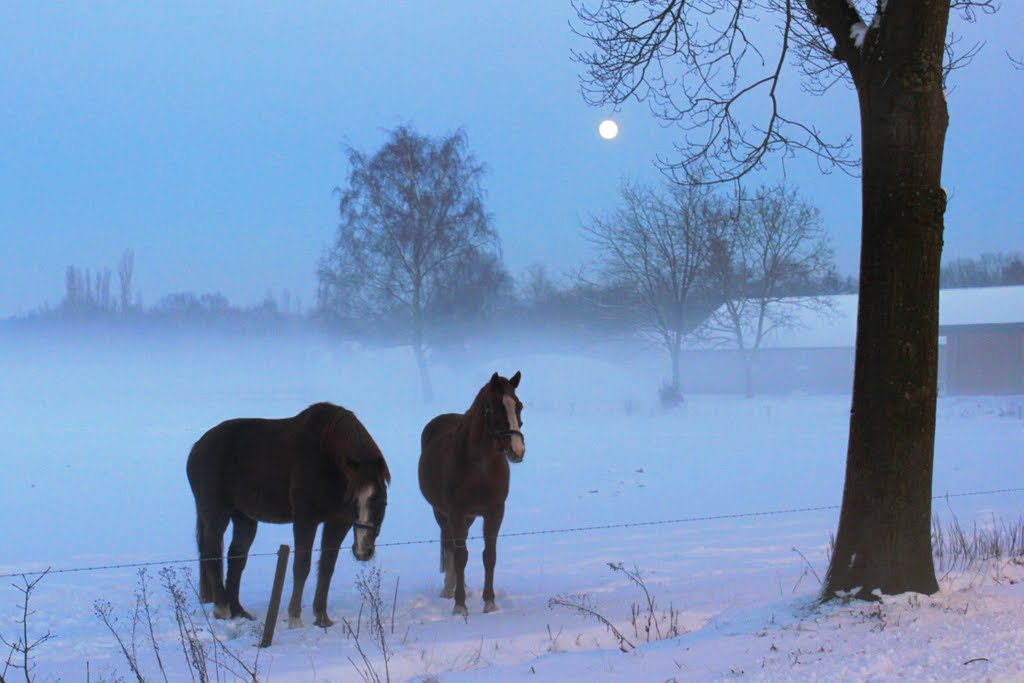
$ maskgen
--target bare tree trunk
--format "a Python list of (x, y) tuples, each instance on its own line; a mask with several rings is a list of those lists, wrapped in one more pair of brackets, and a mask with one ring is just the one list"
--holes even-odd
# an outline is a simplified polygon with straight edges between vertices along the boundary
[(681, 342), (677, 340), (670, 344), (670, 353), (672, 370), (671, 379), (671, 388), (676, 397), (681, 397)]
[(924, 2), (898, 15), (901, 26), (893, 12), (886, 13), (881, 26), (888, 36), (885, 59), (853, 71), (861, 110), (863, 169), (862, 250), (854, 383), (845, 484), (837, 536), (822, 597), (831, 598), (838, 591), (856, 591), (856, 597), (871, 599), (876, 588), (887, 595), (909, 591), (930, 594), (937, 591), (930, 536), (938, 345), (938, 291), (945, 197), (940, 182), (948, 115), (941, 81), (942, 55), (949, 10), (949, 2)]
[(414, 353), (419, 371), (422, 395), (424, 402), (429, 403), (433, 401), (434, 395), (424, 348), (421, 341), (416, 341), (414, 344)]
[(746, 398), (754, 398), (753, 383), (753, 372), (752, 368), (753, 364), (753, 360), (752, 353), (748, 351), (743, 351), (742, 354), (744, 369), (744, 378), (745, 394)]
[(413, 323), (412, 340), (413, 350), (420, 376), (422, 396), (425, 403), (433, 402), (434, 394), (426, 356), (423, 329), (423, 317), (421, 308), (419, 304), (419, 291), (414, 293)]
[(134, 252), (130, 249), (126, 249), (122, 254), (118, 267), (118, 271), (120, 291), (120, 311), (122, 315), (126, 315), (132, 303), (132, 284), (134, 265)]

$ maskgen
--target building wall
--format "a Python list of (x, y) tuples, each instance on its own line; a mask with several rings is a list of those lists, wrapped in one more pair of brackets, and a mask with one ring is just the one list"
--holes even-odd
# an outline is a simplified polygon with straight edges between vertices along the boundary
[[(792, 393), (849, 394), (852, 390), (855, 352), (853, 348), (799, 348), (795, 349), (767, 349), (753, 353), (753, 389), (755, 395), (787, 394)], [(738, 351), (686, 351), (682, 358), (682, 387), (684, 392), (741, 394), (745, 392), (744, 358)], [(948, 343), (939, 346), (939, 394), (950, 393), (947, 368), (949, 351)]]
[(947, 391), (954, 394), (1005, 394), (1024, 393), (1024, 326), (1006, 326), (1005, 327), (963, 328), (945, 331), (949, 353), (949, 363), (945, 372)]
[[(1024, 325), (988, 325), (944, 328), (941, 332), (938, 363), (939, 393), (947, 395), (1024, 394)], [(753, 354), (753, 388), (755, 394), (772, 394), (802, 392), (817, 393), (849, 393), (853, 388), (854, 348), (791, 348), (762, 350)], [(685, 351), (682, 360), (683, 392), (712, 393), (743, 393), (745, 389), (745, 369), (743, 357), (737, 350)]]

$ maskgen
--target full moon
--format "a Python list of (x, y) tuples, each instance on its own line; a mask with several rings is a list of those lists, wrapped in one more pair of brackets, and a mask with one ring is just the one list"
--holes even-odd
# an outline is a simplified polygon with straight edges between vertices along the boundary
[(606, 119), (599, 124), (598, 132), (601, 137), (606, 140), (614, 139), (618, 135), (619, 129), (617, 124), (614, 120)]

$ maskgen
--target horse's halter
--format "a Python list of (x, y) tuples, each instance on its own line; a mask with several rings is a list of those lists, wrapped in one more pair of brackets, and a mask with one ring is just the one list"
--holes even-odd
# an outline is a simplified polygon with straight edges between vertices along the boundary
[[(378, 525), (363, 523), (357, 520), (353, 521), (351, 525), (352, 529), (361, 529), (374, 532), (375, 535), (379, 535), (380, 529), (381, 527)], [(388, 506), (386, 500), (383, 504), (384, 507)]]
[[(494, 412), (491, 406), (487, 405), (484, 410), (486, 427), (488, 432), (497, 439), (507, 438), (517, 434), (520, 437), (525, 445), (525, 438), (521, 431), (510, 429), (498, 430), (493, 427), (493, 418)], [(510, 446), (503, 446), (503, 451), (507, 457), (510, 450)]]

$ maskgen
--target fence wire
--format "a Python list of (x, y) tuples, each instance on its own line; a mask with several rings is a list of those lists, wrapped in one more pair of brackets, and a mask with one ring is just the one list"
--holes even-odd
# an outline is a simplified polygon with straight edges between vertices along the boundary
[[(773, 516), (835, 510), (841, 509), (839, 504), (790, 508), (752, 512), (692, 516), (650, 521), (641, 521), (501, 533), (498, 538), (503, 538), (580, 533), (602, 530), (631, 528), (728, 520), (761, 518)], [(0, 579), (19, 577), (39, 576), (45, 573), (50, 575), (95, 572), (109, 570), (155, 566), (168, 566), (200, 561), (198, 557), (64, 568), (12, 572), (0, 574)], [(943, 500), (955, 498), (1024, 492), (1024, 487), (1018, 487), (936, 495), (931, 500)], [(438, 537), (430, 539), (387, 542), (374, 544), (379, 548), (429, 544), (439, 542)], [(278, 551), (249, 553), (243, 557), (277, 557)], [(481, 540), (482, 535), (469, 536), (467, 540)], [(209, 558), (202, 561), (222, 561), (223, 558)], [(244, 556), (229, 556), (223, 559), (237, 559)], [(352, 546), (341, 546), (339, 550), (348, 549)], [(319, 548), (309, 552), (321, 552)]]

